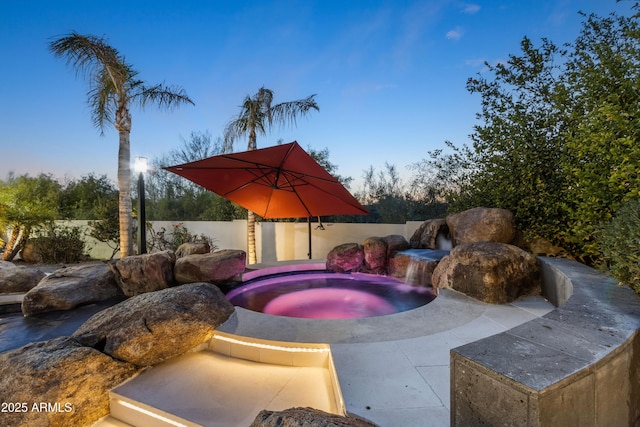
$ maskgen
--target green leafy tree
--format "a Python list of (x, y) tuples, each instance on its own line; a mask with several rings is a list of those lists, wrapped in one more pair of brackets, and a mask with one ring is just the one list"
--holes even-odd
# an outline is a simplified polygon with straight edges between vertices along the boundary
[(553, 235), (563, 221), (563, 213), (558, 204), (558, 197), (562, 197), (566, 180), (561, 166), (562, 158), (562, 143), (561, 136), (565, 126), (565, 118), (562, 107), (558, 103), (557, 92), (563, 90), (559, 77), (559, 70), (553, 59), (561, 52), (554, 44), (544, 38), (541, 47), (535, 47), (526, 36), (521, 43), (522, 55), (510, 55), (506, 62), (493, 66), (486, 63), (491, 79), (480, 75), (468, 80), (467, 87), (471, 94), (480, 94), (482, 110), (477, 116), (482, 123), (474, 127), (474, 132), (471, 136), (472, 149), (461, 153), (471, 158), (458, 162), (464, 167), (469, 167), (464, 174), (468, 181), (462, 184), (458, 199), (454, 201), (454, 208), (463, 209), (475, 206), (488, 206), (508, 209), (513, 212), (520, 227), (528, 232), (530, 237)]
[(633, 200), (640, 199), (640, 75), (640, 30), (637, 16), (627, 17), (612, 15), (604, 18), (589, 14), (584, 23), (580, 34), (571, 47), (564, 76), (567, 88), (565, 96), (570, 114), (563, 135), (566, 146), (563, 168), (568, 181), (568, 192), (562, 204), (568, 215), (566, 231), (562, 235), (565, 245), (581, 255), (587, 262), (598, 263), (601, 253), (596, 236), (599, 226), (610, 220), (622, 206)]
[(105, 243), (112, 249), (111, 260), (120, 249), (118, 210), (118, 198), (114, 197), (105, 200), (95, 207), (95, 211), (97, 219), (89, 222), (89, 235), (99, 241)]
[[(107, 175), (97, 176), (92, 173), (70, 182), (65, 185), (61, 192), (60, 211), (61, 217), (65, 219), (100, 219), (100, 211), (102, 206), (106, 203), (115, 198), (116, 202), (118, 198), (118, 190), (108, 178)], [(117, 210), (115, 214), (117, 219)]]
[(90, 35), (82, 35), (75, 32), (50, 42), (50, 49), (55, 56), (62, 58), (79, 73), (83, 73), (89, 82), (88, 101), (91, 111), (94, 125), (103, 133), (107, 123), (113, 124), (119, 134), (118, 169), (117, 175), (119, 194), (119, 218), (121, 258), (133, 254), (130, 154), (131, 107), (136, 105), (142, 108), (151, 103), (166, 108), (186, 103), (194, 104), (182, 88), (166, 86), (162, 84), (148, 85), (137, 77), (138, 73), (132, 67), (116, 49), (107, 44), (106, 39)]
[(386, 223), (403, 223), (407, 221), (408, 207), (406, 190), (395, 166), (385, 162), (383, 170), (378, 171), (371, 165), (363, 174), (363, 187), (356, 193), (356, 197), (365, 207), (369, 212), (369, 216), (361, 219), (367, 222)]
[(469, 92), (480, 95), (482, 110), (478, 115), (480, 122), (471, 136), (472, 146), (455, 147), (449, 152), (437, 152), (416, 166), (421, 171), (433, 165), (438, 179), (452, 178), (453, 185), (448, 190), (431, 182), (427, 185), (448, 196), (454, 211), (476, 206), (502, 207), (513, 211), (519, 226), (529, 238), (542, 237), (566, 249), (575, 257), (591, 265), (599, 264), (602, 256), (596, 231), (629, 201), (640, 199), (640, 182), (638, 178), (640, 123), (640, 34), (637, 15), (626, 17), (612, 14), (607, 17), (587, 16), (577, 40), (560, 49), (546, 39), (536, 48), (527, 37), (521, 42), (521, 55), (510, 55), (507, 62), (493, 66), (487, 65), (489, 77), (479, 75), (468, 80)]
[[(231, 151), (233, 145), (239, 138), (247, 137), (248, 141), (247, 150), (257, 150), (257, 134), (267, 135), (273, 124), (288, 125), (294, 126), (298, 116), (308, 114), (310, 110), (319, 110), (314, 94), (304, 99), (272, 105), (273, 99), (273, 91), (262, 87), (252, 96), (246, 96), (241, 107), (240, 114), (226, 125), (224, 133), (224, 151)], [(255, 225), (256, 215), (248, 210), (247, 223), (248, 253), (248, 264), (256, 264)]]
[(16, 177), (11, 173), (5, 181), (0, 181), (0, 230), (7, 238), (2, 255), (2, 260), (11, 261), (23, 247), (33, 230), (57, 219), (61, 187), (59, 183), (49, 175), (42, 174), (35, 178), (24, 175)]
[(596, 234), (599, 245), (603, 253), (605, 261), (601, 267), (626, 284), (632, 287), (640, 295), (640, 200), (635, 200), (625, 204), (618, 210), (613, 218), (600, 227)]

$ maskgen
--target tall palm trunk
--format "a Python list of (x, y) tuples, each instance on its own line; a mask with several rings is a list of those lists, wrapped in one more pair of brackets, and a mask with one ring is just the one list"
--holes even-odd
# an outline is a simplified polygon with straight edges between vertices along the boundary
[(127, 256), (133, 255), (132, 226), (132, 203), (131, 199), (130, 144), (131, 116), (126, 108), (120, 108), (116, 113), (116, 117), (115, 126), (119, 133), (118, 169), (117, 173), (117, 177), (119, 192), (119, 207), (120, 257), (123, 258)]
[[(249, 210), (248, 209), (247, 226), (247, 240), (248, 264), (253, 264), (257, 263), (256, 244), (255, 228), (256, 222), (255, 213)], [(252, 127), (249, 133), (248, 144), (248, 150), (253, 150), (257, 149), (257, 137), (255, 127)]]
[(256, 246), (255, 231), (256, 217), (254, 212), (248, 210), (247, 229), (247, 236), (248, 258), (248, 263), (253, 264), (257, 263)]

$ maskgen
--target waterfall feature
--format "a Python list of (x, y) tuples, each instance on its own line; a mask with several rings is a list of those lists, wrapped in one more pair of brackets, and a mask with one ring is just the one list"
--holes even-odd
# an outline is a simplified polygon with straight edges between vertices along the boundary
[(410, 257), (406, 272), (405, 281), (407, 284), (414, 285), (429, 286), (431, 285), (431, 281), (430, 277), (432, 273), (433, 269), (430, 269), (429, 263), (425, 262), (420, 258)]
[(427, 286), (432, 286), (431, 276), (435, 267), (442, 258), (447, 255), (452, 247), (451, 239), (445, 233), (439, 233), (436, 238), (436, 249), (411, 249), (400, 252), (409, 258), (406, 271), (405, 282), (410, 285)]

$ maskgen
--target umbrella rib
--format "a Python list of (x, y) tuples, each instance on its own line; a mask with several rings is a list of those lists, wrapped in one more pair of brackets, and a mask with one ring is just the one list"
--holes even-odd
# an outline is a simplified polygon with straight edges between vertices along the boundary
[[(220, 194), (224, 197), (232, 193), (240, 190), (249, 186), (253, 184), (260, 185), (267, 187), (273, 187), (273, 183), (268, 179), (268, 172), (265, 172), (266, 169), (273, 169), (273, 166), (268, 168), (261, 168), (247, 169), (247, 172), (251, 173), (255, 178), (244, 183), (243, 184), (229, 190), (223, 194)], [(261, 175), (255, 172), (255, 171), (262, 171)]]

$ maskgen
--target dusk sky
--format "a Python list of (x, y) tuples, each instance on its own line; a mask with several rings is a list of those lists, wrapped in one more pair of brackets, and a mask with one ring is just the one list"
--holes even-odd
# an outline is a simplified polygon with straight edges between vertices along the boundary
[[(467, 93), (466, 79), (484, 71), (484, 61), (495, 64), (519, 52), (519, 44), (525, 34), (538, 46), (543, 36), (559, 45), (576, 39), (582, 18), (577, 11), (606, 15), (613, 11), (629, 16), (632, 2), (609, 0), (497, 0), (473, 1), (437, 0), (407, 1), (400, 0), (214, 1), (0, 1), (0, 53), (3, 60), (0, 69), (0, 180), (10, 171), (20, 174), (52, 173), (62, 181), (94, 173), (116, 179), (118, 135), (111, 125), (103, 136), (93, 127), (87, 101), (88, 83), (48, 51), (49, 42), (73, 31), (105, 37), (138, 72), (142, 81), (182, 86), (197, 105), (186, 105), (169, 112), (152, 107), (145, 110), (132, 109), (131, 156), (159, 157), (180, 146), (182, 138), (188, 138), (191, 132), (210, 132), (214, 139), (222, 135), (225, 124), (236, 116), (243, 99), (263, 86), (275, 91), (275, 103), (303, 98), (316, 93), (320, 111), (299, 120), (296, 129), (275, 129), (266, 137), (258, 136), (258, 148), (295, 140), (304, 148), (329, 149), (331, 161), (337, 165), (339, 175), (354, 177), (356, 190), (363, 171), (371, 165), (381, 170), (386, 162), (393, 164), (404, 177), (410, 176), (406, 166), (427, 157), (427, 151), (445, 147), (445, 139), (459, 145), (468, 141), (480, 109), (480, 96)], [(246, 150), (245, 139), (235, 146), (236, 151)]]

